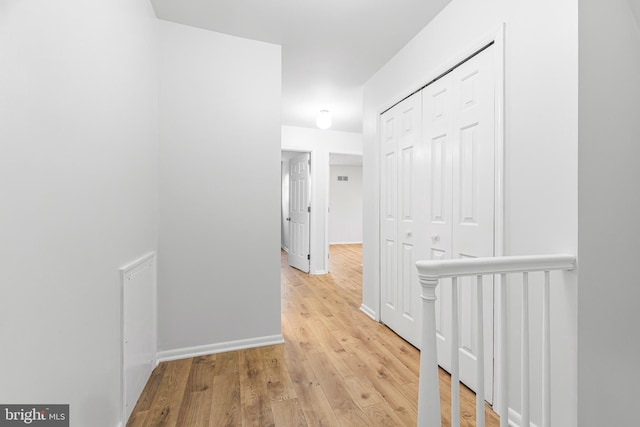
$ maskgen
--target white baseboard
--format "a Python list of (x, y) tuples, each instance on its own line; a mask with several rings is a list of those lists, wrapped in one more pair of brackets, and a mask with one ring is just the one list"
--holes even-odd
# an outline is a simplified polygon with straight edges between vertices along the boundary
[(376, 321), (377, 321), (376, 315), (375, 311), (374, 311), (364, 304), (361, 304), (360, 309), (360, 310), (373, 320)]
[(330, 242), (330, 245), (348, 245), (359, 244), (363, 244), (363, 242), (361, 241), (347, 241), (343, 242)]
[[(522, 418), (521, 414), (511, 408), (509, 408), (508, 412), (509, 426), (512, 427), (524, 427), (520, 424), (522, 424)], [(537, 425), (532, 422), (531, 421), (530, 426), (531, 427), (538, 427)]]
[(187, 358), (218, 353), (240, 350), (250, 348), (259, 347), (284, 343), (284, 339), (282, 335), (268, 336), (228, 342), (218, 343), (199, 346), (183, 348), (158, 352), (157, 358), (159, 362), (162, 362)]
[(123, 422), (119, 422), (116, 427), (124, 427), (124, 426)]
[(309, 273), (311, 275), (321, 275), (328, 274), (328, 271), (326, 270), (316, 270)]

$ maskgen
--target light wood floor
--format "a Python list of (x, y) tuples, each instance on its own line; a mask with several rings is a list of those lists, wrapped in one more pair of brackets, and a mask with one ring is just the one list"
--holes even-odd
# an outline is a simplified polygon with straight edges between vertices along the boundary
[[(361, 245), (337, 245), (331, 247), (331, 275), (311, 276), (288, 267), (285, 253), (282, 257), (282, 327), (285, 344), (161, 363), (154, 371), (128, 423), (127, 427), (156, 426), (176, 427), (225, 426), (279, 426), (286, 427), (309, 426), (415, 426), (417, 415), (419, 352), (386, 327), (371, 320), (359, 310), (361, 299)], [(462, 426), (475, 426), (474, 394), (462, 386)], [(450, 426), (450, 377), (442, 370), (440, 375), (443, 425)], [(498, 417), (486, 406), (487, 426), (499, 426)]]

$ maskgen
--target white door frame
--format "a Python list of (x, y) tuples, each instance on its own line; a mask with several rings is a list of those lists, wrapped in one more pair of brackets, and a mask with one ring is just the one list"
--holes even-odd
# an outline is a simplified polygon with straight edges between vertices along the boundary
[[(381, 135), (382, 137), (380, 118), (382, 113), (409, 95), (419, 90), (427, 84), (435, 80), (484, 48), (492, 42), (495, 48), (495, 167), (494, 228), (495, 232), (494, 251), (495, 256), (504, 256), (504, 167), (505, 123), (504, 116), (505, 54), (504, 50), (505, 42), (505, 26), (504, 22), (497, 29), (478, 39), (467, 48), (428, 74), (424, 80), (398, 96), (377, 111), (377, 144), (379, 150)], [(500, 370), (494, 370), (493, 387), (494, 394), (493, 399), (495, 412), (500, 411), (499, 404), (502, 391), (500, 387)], [(499, 315), (502, 304), (499, 292), (494, 292), (494, 335), (496, 337), (495, 331), (500, 331), (501, 323)], [(498, 366), (503, 358), (499, 340), (494, 338), (494, 354), (495, 362)], [(381, 287), (378, 283), (376, 313), (375, 320), (380, 321), (381, 305)], [(500, 289), (500, 277), (496, 277), (494, 281), (494, 289)], [(378, 223), (378, 242), (381, 235), (381, 224)], [(379, 265), (381, 258), (381, 249), (378, 243), (378, 255)], [(381, 188), (381, 176), (379, 176), (378, 188)], [(379, 271), (377, 277), (381, 277)]]

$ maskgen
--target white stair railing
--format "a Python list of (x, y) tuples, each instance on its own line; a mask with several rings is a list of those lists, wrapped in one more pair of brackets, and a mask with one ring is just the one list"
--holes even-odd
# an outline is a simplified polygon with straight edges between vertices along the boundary
[(523, 277), (521, 346), (522, 350), (521, 373), (522, 395), (522, 426), (530, 426), (529, 377), (529, 300), (528, 281), (530, 272), (544, 272), (542, 319), (542, 427), (550, 427), (550, 279), (550, 271), (575, 269), (576, 261), (575, 256), (566, 254), (550, 255), (519, 256), (460, 259), (416, 262), (422, 290), (423, 310), (422, 347), (420, 359), (418, 427), (441, 427), (441, 420), (438, 373), (435, 305), (436, 297), (435, 292), (440, 280), (444, 278), (452, 278), (452, 345), (451, 378), (451, 426), (455, 427), (460, 425), (458, 344), (457, 283), (459, 277), (477, 276), (476, 338), (478, 351), (476, 391), (476, 427), (484, 427), (485, 412), (484, 381), (482, 281), (484, 275), (501, 275), (499, 292), (501, 297), (499, 338), (503, 356), (499, 367), (501, 391), (499, 405), (500, 427), (508, 427), (507, 319), (506, 274), (521, 273)]

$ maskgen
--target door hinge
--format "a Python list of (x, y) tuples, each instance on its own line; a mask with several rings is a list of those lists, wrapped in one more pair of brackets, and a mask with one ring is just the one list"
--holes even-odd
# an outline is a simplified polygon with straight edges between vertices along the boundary
[(310, 214), (311, 210), (311, 208), (309, 205), (308, 207), (308, 211)]
[(310, 254), (308, 254), (307, 257), (308, 260), (310, 260)]

